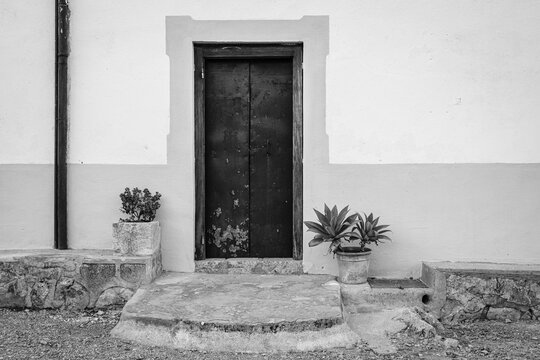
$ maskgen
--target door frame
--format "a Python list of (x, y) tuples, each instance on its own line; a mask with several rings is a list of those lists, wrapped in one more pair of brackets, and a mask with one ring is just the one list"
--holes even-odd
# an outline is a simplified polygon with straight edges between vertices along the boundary
[(194, 42), (194, 80), (195, 160), (195, 260), (202, 260), (206, 258), (205, 228), (205, 84), (204, 73), (206, 59), (245, 59), (268, 58), (292, 58), (293, 72), (292, 86), (293, 106), (293, 130), (292, 134), (293, 148), (293, 192), (292, 196), (293, 206), (292, 224), (293, 259), (301, 260), (303, 256), (302, 210), (303, 206), (303, 79), (302, 61), (303, 51), (303, 44), (299, 42), (291, 43), (228, 43)]

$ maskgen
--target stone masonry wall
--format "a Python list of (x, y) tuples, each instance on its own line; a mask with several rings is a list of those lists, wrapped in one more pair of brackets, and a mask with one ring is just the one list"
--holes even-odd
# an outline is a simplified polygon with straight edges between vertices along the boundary
[(481, 275), (446, 273), (446, 301), (441, 311), (442, 319), (448, 322), (454, 322), (473, 319), (506, 320), (514, 321), (521, 320), (540, 320), (540, 276), (533, 276)]
[(37, 251), (13, 254), (0, 252), (0, 307), (19, 308), (69, 308), (80, 309), (98, 307), (105, 307), (124, 303), (130, 298), (140, 285), (150, 282), (161, 273), (161, 255), (159, 251), (150, 256), (136, 257), (121, 257), (109, 251)]

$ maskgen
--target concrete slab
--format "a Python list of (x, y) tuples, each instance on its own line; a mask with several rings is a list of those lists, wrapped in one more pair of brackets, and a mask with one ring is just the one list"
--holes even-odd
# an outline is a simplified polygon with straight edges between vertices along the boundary
[(152, 284), (142, 287), (125, 306), (119, 323), (112, 332), (113, 336), (154, 345), (161, 345), (192, 350), (250, 352), (302, 351), (355, 346), (358, 338), (343, 321), (339, 285), (333, 277), (321, 275), (268, 275), (244, 274), (167, 273)]
[[(381, 287), (383, 286), (372, 287), (368, 284), (352, 285), (354, 284), (341, 284), (341, 295), (344, 308), (350, 313), (370, 313), (390, 309), (409, 307), (418, 307), (426, 311), (431, 312), (435, 310), (432, 303), (434, 291), (422, 284), (422, 287)], [(400, 283), (397, 279), (389, 283)]]

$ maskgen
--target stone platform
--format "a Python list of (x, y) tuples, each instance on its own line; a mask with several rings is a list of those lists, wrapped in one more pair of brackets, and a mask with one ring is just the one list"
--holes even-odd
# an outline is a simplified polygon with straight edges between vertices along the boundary
[(159, 251), (147, 256), (121, 256), (111, 250), (45, 250), (0, 250), (0, 307), (15, 308), (61, 308), (80, 309), (124, 304), (142, 284), (151, 283), (161, 272), (161, 255)]
[(439, 309), (438, 315), (444, 322), (459, 322), (465, 320), (508, 320), (512, 321), (523, 320), (540, 320), (540, 264), (514, 264), (475, 262), (423, 262), (422, 279), (434, 292), (433, 304)]
[(354, 346), (359, 339), (344, 322), (342, 313), (339, 284), (331, 276), (307, 275), (212, 274), (193, 273), (167, 273), (152, 284), (141, 287), (124, 308), (120, 321), (112, 332), (113, 336), (148, 344), (174, 347), (189, 350), (200, 350), (234, 352), (256, 352), (301, 351)]

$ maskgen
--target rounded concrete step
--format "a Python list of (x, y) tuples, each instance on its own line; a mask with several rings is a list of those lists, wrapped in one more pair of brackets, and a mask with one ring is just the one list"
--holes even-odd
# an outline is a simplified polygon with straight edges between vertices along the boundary
[(329, 348), (354, 346), (359, 339), (343, 321), (339, 285), (331, 276), (307, 275), (281, 275), (177, 273), (167, 273), (152, 284), (141, 288), (125, 306), (119, 323), (112, 332), (114, 336), (145, 343), (194, 350), (248, 352), (303, 351)]

